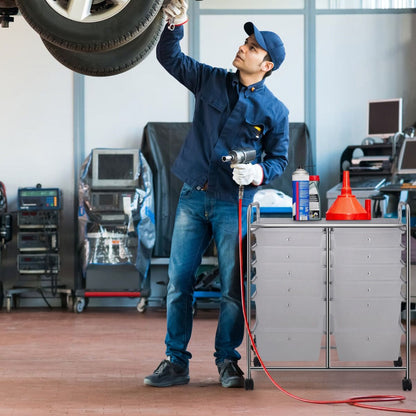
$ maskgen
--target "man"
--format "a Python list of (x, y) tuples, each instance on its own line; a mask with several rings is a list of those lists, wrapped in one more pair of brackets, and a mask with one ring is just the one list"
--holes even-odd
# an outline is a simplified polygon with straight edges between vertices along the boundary
[[(243, 209), (243, 218), (258, 186), (271, 180), (283, 172), (287, 164), (288, 132), (288, 109), (264, 86), (264, 78), (281, 65), (285, 56), (284, 46), (279, 36), (272, 32), (260, 31), (250, 22), (243, 25), (248, 37), (235, 56), (233, 63), (238, 72), (233, 73), (198, 62), (182, 53), (179, 42), (184, 36), (183, 24), (188, 21), (186, 0), (172, 0), (164, 9), (169, 21), (157, 46), (157, 58), (164, 68), (195, 95), (195, 112), (190, 131), (172, 168), (173, 173), (184, 182), (178, 205), (172, 239), (167, 297), (167, 332), (165, 340), (167, 359), (163, 360), (153, 373), (143, 379), (146, 385), (162, 387), (189, 383), (189, 361), (192, 355), (187, 349), (192, 330), (192, 306), (195, 275), (205, 250), (213, 237), (217, 247), (221, 290), (220, 308), (215, 341), (215, 361), (219, 371), (221, 384), (225, 387), (242, 387), (244, 383), (243, 373), (237, 363), (241, 356), (236, 350), (241, 344), (244, 334), (244, 325), (241, 302), (238, 249), (238, 214), (239, 186), (244, 184)], [(230, 165), (222, 161), (222, 156), (239, 149), (256, 149), (255, 163)], [(246, 225), (244, 220), (243, 237), (246, 233)]]

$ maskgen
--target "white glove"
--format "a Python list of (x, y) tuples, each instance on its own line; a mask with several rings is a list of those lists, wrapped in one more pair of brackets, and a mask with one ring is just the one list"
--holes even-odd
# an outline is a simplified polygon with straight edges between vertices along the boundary
[(247, 185), (252, 184), (258, 186), (263, 182), (263, 170), (260, 164), (234, 164), (230, 166), (233, 170), (233, 180), (239, 185)]
[(174, 26), (179, 26), (185, 24), (188, 20), (187, 11), (188, 5), (186, 0), (171, 0), (167, 5), (162, 8), (168, 20), (169, 26), (173, 31)]

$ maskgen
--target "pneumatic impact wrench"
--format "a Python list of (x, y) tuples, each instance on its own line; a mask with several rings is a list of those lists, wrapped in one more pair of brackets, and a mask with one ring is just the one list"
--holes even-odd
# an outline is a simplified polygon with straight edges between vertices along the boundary
[[(256, 156), (256, 149), (240, 149), (238, 150), (231, 150), (227, 156), (223, 156), (222, 159), (223, 162), (229, 162), (232, 164), (250, 163), (251, 161), (255, 160)], [(239, 185), (239, 198), (241, 201), (243, 197), (244, 187), (243, 185)]]
[(229, 162), (232, 164), (249, 163), (255, 159), (256, 157), (256, 150), (254, 149), (241, 149), (239, 150), (231, 150), (227, 156), (223, 156), (222, 159), (223, 162)]

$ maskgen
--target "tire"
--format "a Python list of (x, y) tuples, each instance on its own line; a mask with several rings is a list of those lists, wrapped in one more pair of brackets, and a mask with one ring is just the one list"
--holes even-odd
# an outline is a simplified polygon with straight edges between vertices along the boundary
[(125, 2), (114, 2), (110, 0), (77, 0), (77, 4), (85, 5), (89, 9), (85, 16), (79, 17), (69, 11), (68, 4), (74, 4), (73, 0), (16, 0), (16, 3), (25, 19), (42, 38), (61, 48), (77, 51), (98, 51), (114, 49), (132, 40), (144, 32), (161, 9), (163, 0), (125, 0)]
[(112, 50), (97, 52), (83, 52), (67, 50), (56, 46), (44, 39), (42, 39), (46, 47), (55, 59), (68, 68), (74, 71), (85, 75), (94, 76), (108, 76), (120, 74), (132, 68), (142, 61), (151, 51), (156, 44), (164, 27), (164, 16), (162, 11), (156, 17), (148, 28), (141, 35), (130, 42)]

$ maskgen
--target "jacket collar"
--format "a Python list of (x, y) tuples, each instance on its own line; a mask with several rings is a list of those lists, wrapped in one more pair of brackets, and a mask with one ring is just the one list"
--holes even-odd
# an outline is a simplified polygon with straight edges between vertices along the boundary
[(232, 82), (234, 86), (238, 88), (240, 90), (244, 90), (245, 92), (245, 96), (247, 96), (253, 93), (260, 91), (264, 88), (265, 78), (260, 81), (251, 85), (247, 86), (247, 87), (240, 84), (239, 77), (239, 71), (237, 71), (237, 72), (233, 74), (233, 78)]

